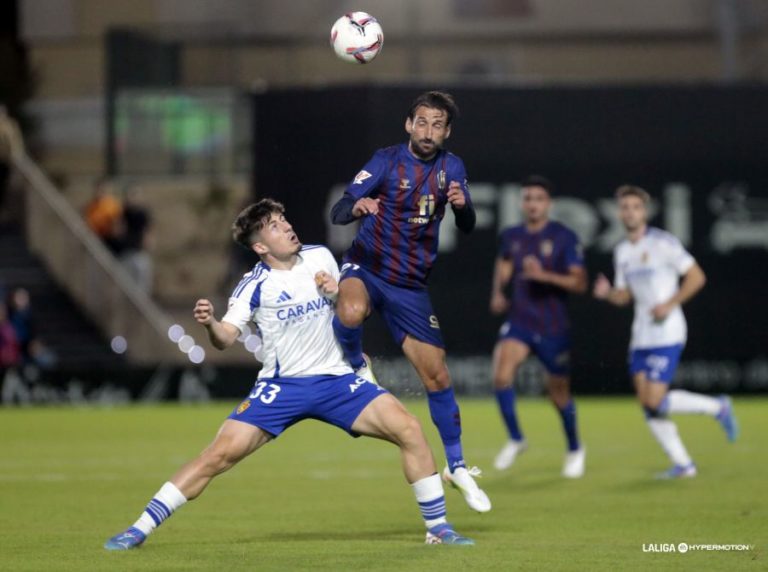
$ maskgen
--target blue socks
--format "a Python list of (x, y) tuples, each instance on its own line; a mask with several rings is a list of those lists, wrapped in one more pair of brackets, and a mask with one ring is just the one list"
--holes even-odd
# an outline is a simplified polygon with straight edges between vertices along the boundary
[(452, 473), (457, 467), (466, 467), (461, 443), (461, 424), (459, 408), (452, 387), (443, 390), (427, 393), (429, 407), (432, 420), (437, 428), (444, 446), (449, 469)]
[(519, 427), (516, 412), (516, 394), (513, 386), (500, 390), (496, 390), (495, 394), (501, 414), (511, 439), (517, 441), (523, 441), (523, 436)]
[[(506, 425), (511, 440), (520, 441), (524, 439), (518, 424), (515, 405), (516, 401), (516, 396), (514, 387), (494, 391), (502, 417)], [(569, 451), (574, 451), (579, 449), (579, 442), (577, 429), (576, 410), (574, 402), (572, 398), (562, 409), (558, 408), (567, 442)]]
[(344, 355), (353, 369), (357, 370), (365, 364), (362, 349), (362, 334), (363, 330), (362, 326), (351, 328), (346, 326), (339, 320), (338, 316), (334, 315), (332, 322), (334, 333), (341, 346)]
[(573, 400), (571, 399), (562, 409), (558, 409), (561, 417), (564, 430), (568, 444), (568, 451), (576, 451), (579, 447), (579, 442), (577, 433), (576, 410)]

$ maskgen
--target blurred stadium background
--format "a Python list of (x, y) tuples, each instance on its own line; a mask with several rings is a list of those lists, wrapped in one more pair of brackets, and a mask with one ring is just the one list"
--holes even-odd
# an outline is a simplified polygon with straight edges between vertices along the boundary
[[(132, 2), (77, 0), (18, 0), (3, 3), (0, 48), (0, 98), (23, 127), (28, 154), (14, 162), (0, 244), (0, 284), (7, 293), (20, 286), (30, 291), (38, 337), (50, 351), (42, 363), (4, 373), (3, 403), (178, 398), (195, 400), (238, 395), (251, 384), (255, 361), (246, 346), (222, 355), (206, 345), (189, 312), (197, 296), (211, 296), (220, 308), (237, 276), (254, 262), (230, 246), (227, 226), (241, 205), (255, 196), (272, 195), (284, 201), (304, 243), (323, 242), (340, 254), (351, 239), (350, 228), (329, 226), (327, 208), (375, 148), (403, 140), (402, 121), (410, 100), (423, 89), (442, 88), (454, 92), (463, 111), (449, 146), (466, 161), (480, 223), (472, 237), (460, 237), (445, 223), (431, 290), (444, 328), (457, 387), (465, 393), (488, 394), (489, 358), (498, 322), (486, 311), (497, 231), (518, 220), (518, 181), (532, 172), (547, 174), (560, 189), (554, 216), (576, 228), (585, 244), (590, 274), (611, 269), (610, 250), (621, 234), (612, 216), (611, 192), (626, 180), (646, 186), (656, 199), (654, 223), (675, 232), (700, 261), (711, 279), (705, 291), (687, 309), (692, 334), (677, 381), (702, 391), (763, 392), (768, 386), (765, 287), (768, 224), (768, 5), (758, 0), (586, 0), (570, 6), (554, 0), (427, 0), (416, 2), (137, 0)], [(142, 292), (81, 220), (96, 179), (105, 174), (118, 195), (139, 185), (152, 218), (152, 290)], [(574, 385), (578, 393), (627, 393), (630, 389), (623, 367), (630, 313), (619, 313), (584, 296), (572, 302), (575, 340)], [(352, 9), (369, 10), (383, 23), (386, 36), (383, 54), (368, 66), (343, 65), (327, 46), (328, 28), (337, 15)], [(380, 324), (371, 322), (365, 333), (368, 350), (381, 359), (380, 376), (393, 387), (418, 393), (419, 385)], [(530, 393), (541, 393), (541, 372), (533, 361), (522, 371), (519, 386)]]
[[(446, 221), (430, 287), (448, 347), (451, 372), (464, 404), (467, 450), (484, 467), (505, 438), (490, 396), (490, 355), (500, 321), (488, 313), (492, 266), (499, 229), (519, 221), (519, 181), (532, 172), (547, 175), (558, 187), (554, 217), (572, 226), (584, 241), (589, 274), (612, 273), (611, 250), (622, 234), (614, 219), (612, 192), (625, 181), (645, 185), (655, 198), (653, 223), (676, 233), (701, 263), (710, 280), (688, 307), (689, 341), (675, 384), (703, 392), (736, 394), (745, 436), (726, 456), (711, 426), (693, 419), (681, 422), (708, 474), (689, 486), (663, 488), (646, 478), (662, 461), (633, 403), (625, 363), (631, 312), (611, 309), (585, 296), (572, 298), (574, 341), (573, 388), (581, 402), (590, 478), (566, 488), (557, 476), (561, 439), (544, 403), (525, 399), (520, 410), (538, 443), (518, 475), (492, 474), (484, 486), (498, 507), (485, 521), (451, 502), (464, 527), (480, 540), (475, 560), (417, 552), (409, 527), (416, 516), (396, 509), (406, 501), (392, 450), (384, 463), (374, 443), (344, 457), (331, 430), (299, 428), (283, 447), (265, 450), (264, 464), (232, 476), (171, 533), (137, 556), (136, 569), (234, 568), (254, 536), (273, 554), (259, 561), (260, 569), (385, 569), (396, 560), (399, 569), (509, 569), (510, 561), (530, 569), (614, 569), (636, 559), (640, 570), (678, 562), (640, 561), (640, 541), (764, 542), (748, 556), (692, 554), (687, 563), (699, 570), (764, 565), (765, 515), (765, 431), (768, 376), (768, 6), (765, 0), (386, 0), (130, 0), (6, 0), (0, 4), (0, 100), (23, 129), (26, 153), (13, 155), (0, 218), (0, 286), (4, 299), (23, 288), (30, 296), (35, 350), (26, 362), (7, 363), (0, 371), (4, 410), (0, 410), (2, 525), (8, 569), (105, 569), (100, 543), (127, 521), (157, 484), (203, 445), (235, 400), (252, 385), (257, 365), (249, 338), (225, 354), (214, 351), (190, 316), (196, 298), (211, 297), (220, 310), (237, 278), (255, 262), (231, 246), (229, 224), (243, 203), (268, 194), (285, 202), (290, 218), (304, 243), (328, 243), (338, 255), (350, 243), (352, 228), (329, 226), (328, 208), (376, 148), (404, 140), (403, 121), (411, 100), (424, 89), (449, 89), (463, 109), (448, 146), (465, 160), (478, 217), (477, 230), (464, 238)], [(152, 219), (150, 256), (155, 273), (149, 289), (140, 287), (82, 217), (100, 177), (106, 177), (118, 200), (137, 187)], [(368, 66), (339, 62), (327, 43), (330, 25), (351, 9), (374, 13), (386, 34), (383, 53)], [(375, 357), (379, 380), (403, 397), (421, 394), (420, 384), (376, 317), (366, 325), (366, 348)], [(542, 395), (542, 370), (533, 360), (522, 369), (517, 387), (526, 394)], [(272, 478), (295, 484), (291, 498), (252, 485)], [(208, 540), (194, 548), (178, 534), (199, 535), (201, 518), (215, 520)], [(365, 511), (371, 481), (388, 501), (374, 516)], [(410, 402), (436, 443), (423, 399)], [(103, 405), (109, 408), (19, 407), (45, 404)], [(253, 516), (253, 501), (264, 515), (287, 514), (283, 522)], [(316, 527), (333, 513), (330, 538)], [(212, 402), (202, 408), (154, 403), (168, 402)], [(354, 499), (336, 511), (340, 489)], [(73, 529), (73, 513), (92, 517)], [(240, 518), (220, 519), (219, 506)], [(110, 408), (136, 401), (147, 407)], [(333, 495), (323, 483), (333, 474)], [(239, 527), (254, 518), (256, 529)]]

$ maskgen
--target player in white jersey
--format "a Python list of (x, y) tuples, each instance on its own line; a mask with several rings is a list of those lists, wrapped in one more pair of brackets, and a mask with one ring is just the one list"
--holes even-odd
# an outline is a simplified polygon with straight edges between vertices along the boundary
[(255, 321), (263, 340), (263, 365), (253, 390), (224, 422), (214, 440), (197, 458), (184, 466), (157, 492), (133, 526), (108, 540), (104, 547), (110, 550), (126, 550), (140, 546), (149, 534), (183, 504), (199, 496), (214, 477), (226, 471), (294, 424), (304, 419), (314, 418), (339, 427), (355, 437), (365, 435), (389, 441), (400, 447), (404, 475), (413, 489), (427, 529), (427, 544), (475, 544), (472, 540), (457, 534), (447, 520), (442, 482), (419, 421), (393, 396), (378, 385), (356, 375), (344, 358), (332, 328), (333, 303), (338, 293), (339, 268), (331, 253), (323, 246), (303, 247), (284, 215), (283, 205), (270, 199), (263, 199), (241, 211), (233, 226), (233, 235), (236, 241), (260, 255), (261, 261), (238, 285), (229, 301), (229, 309), (221, 321), (215, 319), (213, 305), (206, 299), (198, 300), (194, 310), (195, 319), (205, 327), (211, 343), (220, 350), (234, 344), (247, 322)]
[(634, 299), (634, 316), (630, 346), (629, 365), (637, 396), (645, 411), (649, 428), (674, 465), (667, 471), (660, 474), (660, 478), (696, 477), (697, 470), (678, 433), (676, 424), (667, 417), (671, 414), (706, 414), (718, 420), (730, 441), (736, 440), (738, 429), (730, 398), (722, 395), (719, 399), (683, 390), (668, 390), (687, 339), (687, 326), (681, 307), (705, 285), (706, 278), (702, 269), (673, 234), (647, 225), (649, 194), (639, 187), (624, 185), (616, 191), (620, 217), (628, 237), (616, 246), (614, 253), (615, 278), (613, 288), (605, 275), (598, 276), (594, 286), (594, 296), (618, 306), (628, 305)]

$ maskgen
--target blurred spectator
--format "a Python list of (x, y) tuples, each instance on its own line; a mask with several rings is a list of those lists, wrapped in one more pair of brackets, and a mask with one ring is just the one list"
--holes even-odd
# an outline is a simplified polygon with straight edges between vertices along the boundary
[(22, 358), (21, 347), (16, 335), (15, 330), (11, 322), (8, 318), (8, 312), (5, 304), (0, 302), (0, 372), (21, 365)]
[(6, 210), (6, 198), (9, 190), (11, 175), (11, 162), (13, 158), (22, 154), (24, 149), (23, 141), (20, 129), (16, 121), (8, 114), (5, 106), (0, 103), (0, 222), (5, 222), (8, 217)]
[(55, 354), (39, 339), (35, 325), (29, 292), (24, 288), (19, 287), (11, 290), (7, 297), (7, 303), (4, 307), (7, 313), (7, 318), (13, 329), (20, 350), (21, 360), (24, 364), (33, 364), (45, 368), (53, 365), (57, 360)]
[(122, 244), (120, 238), (122, 227), (122, 214), (123, 208), (119, 199), (114, 196), (110, 182), (105, 178), (100, 178), (95, 182), (93, 196), (85, 208), (85, 218), (88, 225), (95, 234), (102, 240), (114, 255), (120, 254)]
[(152, 236), (151, 229), (151, 217), (144, 203), (143, 190), (139, 187), (131, 187), (125, 192), (123, 205), (121, 242), (122, 246), (120, 260), (128, 272), (136, 281), (141, 289), (148, 294), (152, 292), (153, 274), (152, 258), (150, 253)]

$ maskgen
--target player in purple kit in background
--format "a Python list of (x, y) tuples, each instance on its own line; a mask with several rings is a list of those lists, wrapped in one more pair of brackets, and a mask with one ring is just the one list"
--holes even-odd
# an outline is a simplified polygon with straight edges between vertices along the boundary
[(468, 234), (475, 227), (475, 214), (468, 191), (465, 167), (461, 159), (442, 148), (451, 133), (452, 121), (459, 112), (451, 94), (431, 90), (418, 96), (411, 106), (405, 122), (409, 142), (378, 150), (349, 185), (343, 197), (333, 207), (331, 217), (334, 224), (346, 224), (361, 219), (357, 235), (344, 257), (334, 330), (348, 360), (360, 376), (372, 376), (367, 358), (362, 352), (362, 324), (374, 308), (381, 314), (395, 340), (415, 369), (426, 389), (431, 416), (441, 436), (448, 463), (442, 477), (460, 491), (470, 507), (480, 512), (491, 510), (490, 500), (473, 480), (481, 471), (475, 467), (467, 468), (462, 450), (460, 414), (445, 361), (444, 343), (427, 289), (427, 278), (437, 255), (439, 228), (448, 204), (452, 207), (457, 227)]
[(495, 266), (490, 308), (494, 314), (508, 314), (501, 328), (493, 357), (493, 383), (501, 415), (509, 434), (509, 440), (495, 458), (494, 467), (505, 471), (528, 446), (518, 424), (515, 402), (514, 378), (520, 365), (532, 353), (538, 357), (548, 372), (547, 386), (549, 397), (561, 416), (568, 447), (562, 475), (568, 478), (579, 478), (584, 474), (585, 448), (579, 444), (575, 405), (571, 396), (569, 374), (570, 342), (567, 300), (569, 293), (585, 293), (588, 286), (581, 247), (575, 233), (560, 223), (548, 220), (553, 186), (546, 178), (531, 175), (522, 185), (522, 207), (525, 223), (507, 228), (501, 234), (499, 252)]

